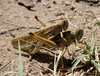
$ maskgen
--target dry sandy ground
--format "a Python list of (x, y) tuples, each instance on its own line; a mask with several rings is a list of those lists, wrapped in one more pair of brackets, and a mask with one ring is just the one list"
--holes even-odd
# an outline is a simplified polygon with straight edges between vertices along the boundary
[[(91, 35), (90, 35), (97, 27), (97, 30), (95, 34), (96, 36), (95, 41), (96, 43), (100, 43), (100, 27), (97, 23), (92, 13), (88, 11), (93, 11), (95, 14), (98, 20), (100, 21), (100, 4), (99, 2), (95, 2), (96, 0), (74, 0), (0, 0), (0, 75), (3, 76), (14, 76), (14, 73), (12, 72), (17, 72), (16, 76), (17, 74), (18, 76), (18, 54), (18, 50), (13, 48), (11, 44), (11, 41), (16, 38), (23, 36), (29, 33), (29, 32), (33, 32), (37, 30), (42, 28), (41, 24), (35, 20), (34, 16), (37, 15), (43, 23), (47, 25), (48, 26), (55, 23), (60, 21), (61, 20), (65, 18), (63, 17), (65, 16), (61, 15), (60, 11), (64, 12), (64, 15), (67, 15), (69, 20), (75, 27), (79, 27), (81, 28), (83, 27), (85, 22), (86, 22), (86, 24), (83, 30), (84, 30), (84, 36), (82, 40), (82, 41), (86, 41), (89, 44), (91, 44)], [(29, 60), (29, 57), (27, 53), (22, 52), (23, 72), (24, 70), (23, 74), (28, 76), (29, 73), (32, 76), (49, 76), (53, 75), (51, 72), (46, 69), (45, 69), (38, 64), (39, 63), (44, 66), (46, 67), (50, 67), (53, 63), (54, 59), (55, 58), (49, 55), (37, 54), (36, 53), (33, 57), (32, 61)], [(69, 69), (72, 65), (72, 59), (68, 58), (68, 54), (66, 53), (64, 57), (64, 60), (65, 68)], [(60, 75), (66, 72), (68, 71), (62, 72), (60, 71), (61, 67), (61, 62), (59, 62), (59, 66), (58, 69), (57, 74)], [(72, 54), (74, 49), (74, 45), (72, 45), (68, 47), (70, 51), (71, 56)], [(69, 24), (68, 30), (75, 31), (75, 28)], [(80, 75), (82, 71), (80, 70), (75, 72), (75, 76), (79, 76)], [(71, 76), (71, 73), (69, 73), (68, 76)], [(12, 34), (16, 36), (14, 38), (12, 35)], [(79, 50), (78, 52), (80, 51), (79, 47), (77, 50)], [(2, 67), (6, 64), (8, 64), (4, 67)], [(86, 21), (87, 18), (87, 23)]]

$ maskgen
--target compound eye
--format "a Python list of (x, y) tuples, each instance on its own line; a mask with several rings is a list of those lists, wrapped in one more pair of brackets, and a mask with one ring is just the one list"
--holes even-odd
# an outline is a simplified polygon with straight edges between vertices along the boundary
[(64, 20), (63, 25), (64, 28), (62, 28), (66, 31), (68, 28), (68, 21)]
[(83, 36), (83, 30), (81, 29), (79, 31), (78, 29), (76, 36), (78, 42)]

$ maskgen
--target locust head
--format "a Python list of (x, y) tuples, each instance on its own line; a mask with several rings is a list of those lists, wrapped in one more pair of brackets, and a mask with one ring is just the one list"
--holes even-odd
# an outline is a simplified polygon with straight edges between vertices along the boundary
[(76, 29), (75, 36), (77, 41), (79, 41), (83, 36), (83, 29), (78, 29), (77, 31)]
[(63, 25), (64, 30), (66, 31), (68, 28), (68, 21), (66, 20), (64, 20)]

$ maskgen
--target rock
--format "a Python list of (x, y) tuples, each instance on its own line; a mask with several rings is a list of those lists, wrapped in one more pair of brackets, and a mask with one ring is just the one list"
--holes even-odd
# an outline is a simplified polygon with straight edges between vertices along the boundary
[(25, 7), (29, 10), (31, 10), (31, 8), (32, 8), (36, 5), (34, 5), (32, 0), (17, 0), (18, 4)]
[(55, 16), (59, 16), (63, 14), (59, 11), (58, 11), (54, 13)]
[(53, 4), (57, 4), (57, 2), (55, 1), (53, 1)]

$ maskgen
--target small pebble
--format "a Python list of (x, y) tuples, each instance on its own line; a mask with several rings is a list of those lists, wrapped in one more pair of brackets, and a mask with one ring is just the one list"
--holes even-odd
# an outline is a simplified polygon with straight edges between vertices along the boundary
[(90, 26), (86, 27), (90, 30), (92, 30), (92, 27)]
[(32, 11), (36, 12), (36, 9), (35, 8), (31, 8), (31, 12)]
[(6, 31), (2, 31), (1, 33), (0, 31), (0, 36), (2, 34), (6, 34), (8, 32)]
[(49, 5), (47, 5), (47, 8), (51, 8), (51, 6)]
[(14, 38), (16, 36), (14, 34), (10, 32), (9, 34)]
[(75, 8), (73, 5), (71, 8), (72, 12)]
[(8, 51), (11, 51), (11, 49), (7, 48)]
[(71, 4), (69, 3), (71, 2), (67, 1), (65, 2), (64, 2), (66, 6), (69, 6)]
[(55, 1), (53, 1), (53, 4), (57, 4), (57, 2)]
[(55, 16), (59, 16), (63, 14), (59, 11), (54, 13)]

